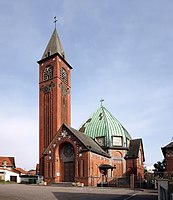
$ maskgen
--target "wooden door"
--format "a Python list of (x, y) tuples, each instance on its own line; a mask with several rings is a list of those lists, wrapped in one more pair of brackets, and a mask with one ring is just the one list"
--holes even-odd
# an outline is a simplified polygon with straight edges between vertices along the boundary
[(17, 182), (17, 176), (10, 176), (10, 181)]
[(65, 162), (64, 165), (64, 182), (73, 182), (74, 180), (74, 170), (75, 172), (74, 167), (74, 161), (70, 162)]

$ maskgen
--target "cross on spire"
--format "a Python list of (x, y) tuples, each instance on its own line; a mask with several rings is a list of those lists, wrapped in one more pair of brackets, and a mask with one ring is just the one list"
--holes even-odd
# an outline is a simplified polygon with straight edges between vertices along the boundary
[(56, 16), (54, 16), (54, 20), (53, 23), (55, 23), (55, 30), (56, 28), (56, 23), (58, 20), (57, 21)]
[(101, 104), (101, 108), (103, 105), (103, 103), (104, 99), (102, 97), (100, 100)]

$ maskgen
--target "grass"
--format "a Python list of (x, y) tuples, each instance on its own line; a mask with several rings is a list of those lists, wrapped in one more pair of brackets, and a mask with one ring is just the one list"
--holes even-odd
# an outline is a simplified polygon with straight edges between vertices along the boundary
[(0, 180), (0, 184), (13, 184), (17, 182), (9, 181)]

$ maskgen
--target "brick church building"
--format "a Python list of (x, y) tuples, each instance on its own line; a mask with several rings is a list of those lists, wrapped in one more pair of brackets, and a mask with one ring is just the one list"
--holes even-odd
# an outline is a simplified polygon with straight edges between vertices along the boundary
[(133, 174), (139, 177), (144, 177), (144, 153), (142, 139), (132, 139), (129, 133), (113, 115), (102, 105), (80, 126), (79, 131), (71, 127), (71, 90), (70, 75), (72, 68), (68, 62), (57, 32), (56, 28), (55, 28), (40, 61), (38, 61), (39, 67), (39, 174), (44, 176), (44, 180), (49, 183), (66, 182), (81, 182), (88, 186), (95, 186), (99, 183), (112, 181), (117, 178)]

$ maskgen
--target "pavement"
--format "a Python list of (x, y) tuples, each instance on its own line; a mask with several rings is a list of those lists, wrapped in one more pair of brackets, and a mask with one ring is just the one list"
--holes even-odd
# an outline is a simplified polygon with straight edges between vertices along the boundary
[[(0, 187), (0, 200), (69, 200), (67, 199), (74, 200), (80, 200), (78, 199), (86, 200), (90, 199), (91, 200), (127, 200), (131, 198), (131, 200), (135, 199), (136, 200), (139, 195), (139, 199), (147, 199), (144, 194), (148, 194), (148, 198), (148, 199), (152, 200), (156, 200), (157, 192), (152, 190), (143, 190), (145, 191), (127, 189), (121, 188), (111, 188), (89, 187), (63, 187), (41, 186), (33, 185), (15, 184), (1, 184)], [(149, 197), (150, 196), (152, 197), (154, 198), (149, 198)]]

